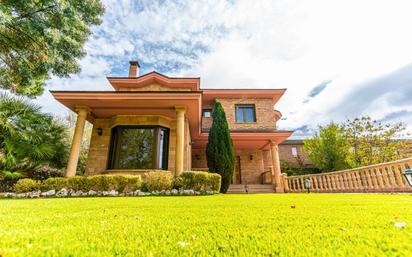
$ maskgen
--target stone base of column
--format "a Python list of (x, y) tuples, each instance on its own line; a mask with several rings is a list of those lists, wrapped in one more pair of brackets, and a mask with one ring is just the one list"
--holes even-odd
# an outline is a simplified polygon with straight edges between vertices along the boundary
[(284, 193), (284, 189), (282, 187), (278, 186), (275, 187), (275, 192), (278, 193)]

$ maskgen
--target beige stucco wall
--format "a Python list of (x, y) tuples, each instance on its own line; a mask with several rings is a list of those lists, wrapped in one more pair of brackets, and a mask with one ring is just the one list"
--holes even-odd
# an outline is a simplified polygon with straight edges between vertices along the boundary
[[(154, 115), (118, 115), (108, 119), (95, 119), (91, 139), (86, 169), (86, 175), (94, 175), (103, 173), (107, 170), (109, 151), (111, 136), (111, 129), (116, 126), (121, 125), (158, 125), (169, 128), (169, 147), (168, 166), (168, 170), (174, 171), (175, 165), (176, 133), (176, 120), (162, 116)], [(185, 143), (184, 166), (184, 170), (189, 170), (191, 165), (190, 133), (187, 120), (185, 122)], [(103, 132), (100, 137), (97, 133), (97, 128), (102, 128)]]
[[(266, 99), (246, 98), (240, 99), (219, 99), (225, 111), (229, 127), (232, 130), (260, 130), (276, 129), (276, 121), (274, 107), (270, 98)], [(256, 122), (248, 123), (237, 123), (236, 120), (235, 106), (238, 104), (254, 104), (256, 113)], [(202, 117), (202, 129), (206, 130), (210, 128), (212, 122), (212, 118), (206, 118)], [(204, 106), (203, 109), (208, 109), (210, 106)]]

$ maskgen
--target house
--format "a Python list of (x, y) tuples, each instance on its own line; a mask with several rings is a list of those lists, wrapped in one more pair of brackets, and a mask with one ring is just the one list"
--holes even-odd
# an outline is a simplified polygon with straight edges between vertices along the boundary
[(107, 77), (115, 91), (50, 91), (55, 99), (78, 114), (74, 135), (67, 168), (67, 176), (75, 176), (84, 126), (86, 119), (93, 124), (93, 128), (86, 170), (86, 175), (107, 174), (142, 174), (150, 170), (169, 170), (176, 176), (186, 170), (207, 170), (205, 150), (208, 139), (208, 132), (212, 122), (212, 107), (217, 98), (224, 107), (236, 154), (236, 166), (233, 179), (233, 184), (253, 184), (272, 183), (277, 192), (283, 192), (278, 149), (278, 145), (290, 136), (293, 132), (277, 130), (276, 125), (282, 114), (273, 108), (285, 92), (285, 89), (200, 89), (200, 78), (173, 78), (154, 72), (139, 76), (140, 64), (136, 61), (131, 61), (128, 77)]
[(304, 151), (303, 145), (304, 147), (304, 140), (300, 139), (288, 139), (279, 144), (279, 156), (281, 161), (284, 161), (297, 167), (313, 167), (313, 166), (312, 162), (308, 159), (308, 153)]

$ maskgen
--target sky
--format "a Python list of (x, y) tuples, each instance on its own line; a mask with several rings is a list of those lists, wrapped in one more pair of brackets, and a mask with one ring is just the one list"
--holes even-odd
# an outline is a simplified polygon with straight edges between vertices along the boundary
[[(139, 60), (141, 67), (141, 75), (154, 70), (169, 76), (201, 77), (201, 88), (287, 88), (286, 93), (274, 107), (284, 115), (277, 125), (278, 129), (295, 130), (294, 138), (311, 136), (319, 125), (323, 125), (332, 121), (339, 122), (366, 114), (383, 123), (405, 122), (408, 130), (412, 132), (412, 0), (390, 0), (266, 0), (252, 1), (248, 0), (160, 1), (103, 0), (106, 10), (101, 26), (92, 27), (93, 33), (85, 46), (87, 56), (79, 61), (82, 68), (80, 73), (64, 79), (53, 77), (47, 84), (47, 90), (112, 90), (105, 76), (128, 76), (129, 60)], [(63, 115), (70, 111), (54, 100), (47, 92), (36, 100), (46, 112)]]

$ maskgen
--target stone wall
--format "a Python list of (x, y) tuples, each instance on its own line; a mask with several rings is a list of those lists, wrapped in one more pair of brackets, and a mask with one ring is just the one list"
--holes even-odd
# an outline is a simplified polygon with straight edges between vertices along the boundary
[[(86, 175), (93, 175), (100, 174), (107, 171), (109, 151), (111, 139), (111, 129), (116, 126), (121, 125), (157, 125), (169, 128), (169, 147), (168, 166), (168, 170), (174, 171), (175, 165), (176, 132), (176, 121), (163, 116), (151, 115), (119, 115), (109, 119), (96, 119), (94, 123), (86, 167)], [(190, 137), (188, 123), (189, 122), (185, 121), (185, 135), (184, 170), (189, 170), (191, 165)], [(97, 128), (102, 128), (102, 134), (100, 137), (97, 133)]]
[[(272, 130), (276, 129), (276, 120), (274, 106), (271, 99), (241, 98), (243, 99), (219, 99), (225, 111), (230, 130)], [(240, 123), (236, 122), (236, 118), (235, 107), (238, 104), (254, 104), (256, 113), (256, 122), (244, 123)], [(212, 119), (202, 117), (202, 129), (207, 130), (210, 128)], [(202, 108), (208, 108), (206, 105)]]

